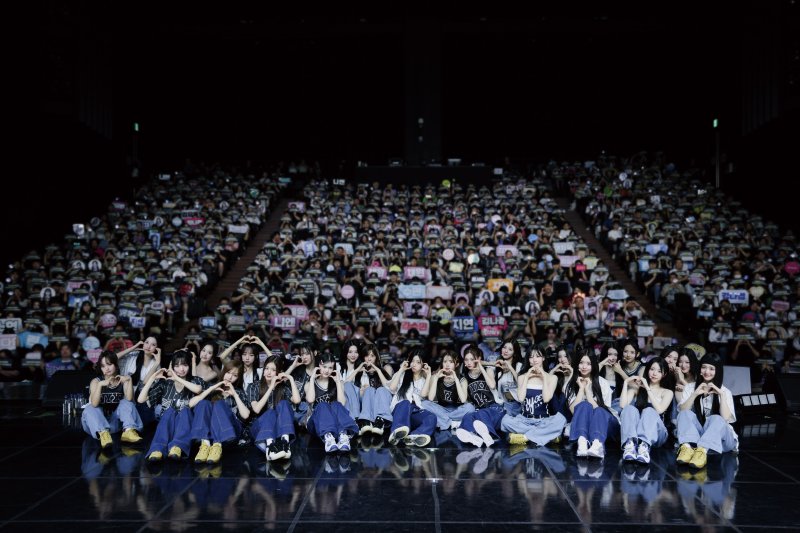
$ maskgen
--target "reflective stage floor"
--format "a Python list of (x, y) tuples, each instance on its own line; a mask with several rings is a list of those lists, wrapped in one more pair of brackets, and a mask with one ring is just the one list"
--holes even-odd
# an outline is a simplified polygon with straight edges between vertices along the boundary
[[(95, 442), (76, 429), (64, 428), (61, 414), (28, 405), (0, 405), (0, 485), (0, 528), (4, 531), (155, 531), (389, 531), (568, 531), (703, 530), (799, 529), (800, 513), (800, 418), (783, 416), (775, 420), (756, 418), (739, 427), (742, 451), (711, 459), (707, 468), (699, 472), (677, 468), (672, 448), (654, 453), (651, 466), (620, 465), (620, 451), (610, 449), (604, 462), (577, 460), (568, 448), (524, 448), (498, 444), (495, 449), (464, 448), (457, 440), (441, 441), (427, 449), (355, 447), (348, 455), (326, 456), (318, 440), (302, 433), (293, 447), (293, 457), (286, 468), (266, 463), (264, 455), (251, 446), (226, 448), (220, 465), (198, 467), (186, 461), (150, 466), (144, 459), (145, 447), (123, 448), (116, 443), (111, 453), (101, 454)], [(147, 444), (153, 431), (145, 432)]]

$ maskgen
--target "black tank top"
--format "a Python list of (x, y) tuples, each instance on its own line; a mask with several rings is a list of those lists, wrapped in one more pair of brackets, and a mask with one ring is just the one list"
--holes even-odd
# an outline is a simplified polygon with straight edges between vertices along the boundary
[(490, 406), (495, 404), (494, 396), (485, 379), (482, 374), (475, 378), (471, 378), (468, 373), (466, 376), (468, 391), (468, 396), (470, 400), (475, 406), (478, 409)]
[(333, 379), (329, 379), (328, 388), (324, 389), (318, 385), (317, 379), (313, 381), (315, 392), (315, 400), (314, 405), (322, 403), (331, 403), (337, 399), (337, 394), (336, 385)]
[(124, 385), (121, 383), (113, 388), (106, 386), (101, 387), (100, 400), (100, 406), (106, 416), (110, 416), (117, 408), (122, 399), (124, 399)]
[(456, 382), (455, 381), (449, 385), (445, 384), (444, 380), (441, 380), (437, 388), (437, 393), (436, 400), (441, 406), (450, 407), (461, 405), (461, 403), (456, 386)]

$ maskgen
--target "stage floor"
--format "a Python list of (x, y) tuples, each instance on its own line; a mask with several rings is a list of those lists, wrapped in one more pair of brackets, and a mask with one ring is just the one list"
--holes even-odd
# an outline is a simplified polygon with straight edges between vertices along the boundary
[(108, 455), (100, 454), (95, 442), (76, 430), (63, 427), (61, 414), (42, 410), (31, 404), (0, 405), (0, 484), (0, 528), (4, 531), (132, 531), (386, 531), (576, 531), (634, 531), (646, 526), (650, 532), (667, 529), (737, 530), (789, 528), (797, 531), (800, 521), (800, 419), (792, 416), (772, 420), (756, 418), (740, 429), (742, 451), (711, 459), (707, 468), (697, 473), (676, 468), (673, 449), (654, 454), (650, 467), (620, 465), (620, 451), (610, 450), (604, 462), (576, 460), (569, 449), (511, 447), (500, 443), (496, 449), (463, 449), (457, 441), (441, 442), (428, 449), (355, 447), (349, 455), (325, 456), (319, 441), (300, 434), (287, 473), (269, 465), (254, 447), (226, 449), (219, 467), (197, 466), (185, 461), (153, 467), (144, 461), (144, 448), (121, 448), (117, 443)]

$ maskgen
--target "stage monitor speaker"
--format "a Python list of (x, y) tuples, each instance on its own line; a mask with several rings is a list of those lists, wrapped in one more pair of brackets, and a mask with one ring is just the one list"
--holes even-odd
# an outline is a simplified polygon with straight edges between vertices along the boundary
[(792, 412), (800, 412), (800, 374), (776, 374), (776, 376), (779, 388), (778, 393), (779, 398), (782, 396), (786, 406), (787, 411)]
[(43, 403), (43, 407), (57, 407), (63, 404), (65, 395), (79, 393), (84, 393), (92, 380), (97, 375), (93, 372), (81, 371), (61, 371), (55, 373), (47, 386)]

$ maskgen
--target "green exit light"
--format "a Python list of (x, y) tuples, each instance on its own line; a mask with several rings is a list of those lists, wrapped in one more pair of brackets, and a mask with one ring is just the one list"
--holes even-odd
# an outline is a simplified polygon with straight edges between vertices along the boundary
[(713, 119), (713, 127), (714, 129), (718, 128), (718, 119), (714, 118), (716, 119)]
[[(134, 132), (139, 132), (139, 124), (138, 122), (134, 122), (133, 125)], [(715, 121), (715, 128), (716, 126), (716, 119)]]

